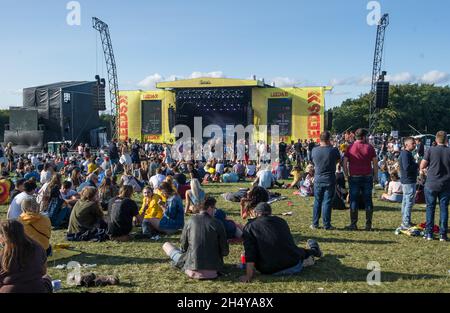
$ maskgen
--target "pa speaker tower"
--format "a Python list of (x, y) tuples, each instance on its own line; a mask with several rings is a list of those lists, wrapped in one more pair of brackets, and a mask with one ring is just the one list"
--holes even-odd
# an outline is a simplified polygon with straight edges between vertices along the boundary
[(376, 108), (382, 109), (387, 108), (389, 99), (389, 82), (377, 82), (376, 87)]

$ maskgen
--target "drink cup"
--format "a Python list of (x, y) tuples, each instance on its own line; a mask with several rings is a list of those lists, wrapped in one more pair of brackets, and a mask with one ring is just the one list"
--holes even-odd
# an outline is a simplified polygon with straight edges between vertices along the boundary
[(53, 291), (56, 292), (60, 290), (61, 290), (62, 287), (61, 280), (53, 280), (52, 283)]

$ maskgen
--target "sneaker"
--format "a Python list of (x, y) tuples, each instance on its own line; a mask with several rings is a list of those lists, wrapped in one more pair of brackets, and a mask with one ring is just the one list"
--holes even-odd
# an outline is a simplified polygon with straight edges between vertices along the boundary
[(308, 239), (306, 247), (314, 252), (313, 256), (319, 258), (323, 256), (323, 254), (317, 241), (312, 239)]
[(358, 230), (357, 226), (351, 225), (347, 226), (344, 228), (344, 229), (348, 231), (354, 231)]
[(312, 225), (311, 224), (309, 228), (312, 230), (316, 230), (319, 229), (319, 226)]
[(402, 224), (399, 228), (400, 230), (404, 231), (409, 229), (410, 227), (406, 225)]
[(428, 241), (432, 241), (434, 239), (432, 234), (427, 234), (423, 237)]
[(440, 240), (441, 242), (445, 242), (448, 241), (448, 237), (445, 235), (440, 235)]
[(364, 228), (366, 229), (364, 230), (369, 232), (373, 231), (373, 230), (371, 226), (367, 226)]
[(331, 226), (327, 228), (324, 229), (327, 231), (332, 231), (337, 229), (333, 226)]

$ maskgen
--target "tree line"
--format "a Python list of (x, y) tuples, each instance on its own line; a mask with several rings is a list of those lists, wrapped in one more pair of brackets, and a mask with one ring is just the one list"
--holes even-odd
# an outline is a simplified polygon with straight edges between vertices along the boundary
[[(391, 130), (398, 130), (401, 136), (405, 136), (418, 133), (412, 129), (416, 129), (421, 133), (425, 134), (429, 133), (434, 134), (440, 130), (450, 131), (450, 87), (446, 86), (442, 87), (428, 84), (409, 84), (405, 85), (391, 85), (390, 90), (388, 108), (380, 110), (375, 129), (375, 133), (390, 133)], [(353, 130), (361, 127), (368, 128), (369, 122), (369, 105), (373, 97), (369, 93), (360, 95), (357, 99), (348, 99), (343, 102), (341, 106), (332, 109), (333, 116), (332, 131), (337, 132), (343, 132), (348, 129)]]

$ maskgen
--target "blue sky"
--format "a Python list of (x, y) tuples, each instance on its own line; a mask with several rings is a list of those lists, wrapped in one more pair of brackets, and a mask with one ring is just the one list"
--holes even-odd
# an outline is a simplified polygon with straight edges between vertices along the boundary
[[(97, 16), (109, 24), (118, 70), (120, 89), (152, 89), (155, 81), (206, 75), (215, 77), (248, 78), (255, 75), (269, 83), (275, 81), (277, 86), (334, 85), (334, 91), (327, 96), (327, 107), (339, 105), (347, 98), (352, 98), (370, 90), (370, 84), (376, 28), (367, 24), (368, 0), (280, 0), (276, 1), (254, 0), (132, 0), (128, 1), (108, 0), (81, 0), (81, 26), (69, 26), (66, 22), (68, 0), (20, 0), (10, 1), (0, 0), (0, 33), (2, 40), (0, 54), (0, 108), (22, 105), (21, 88), (60, 81), (75, 80), (92, 80), (96, 73), (107, 74), (97, 33), (91, 26), (91, 16)], [(387, 70), (393, 83), (424, 82), (446, 85), (450, 82), (450, 65), (448, 59), (450, 52), (450, 21), (448, 17), (450, 2), (446, 0), (380, 0), (382, 13), (389, 12), (391, 21), (387, 31), (383, 68)]]

